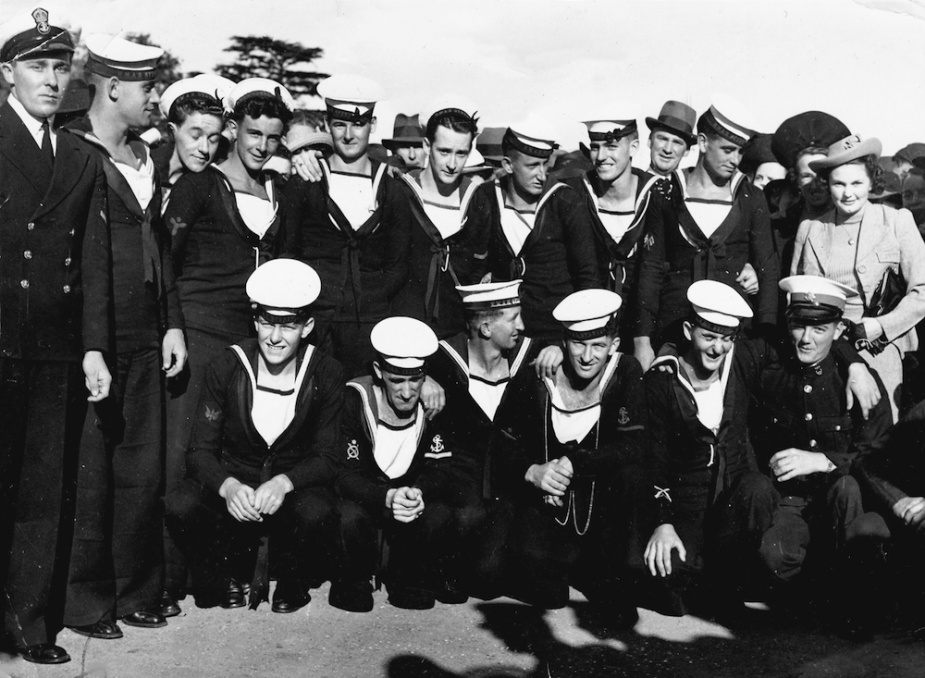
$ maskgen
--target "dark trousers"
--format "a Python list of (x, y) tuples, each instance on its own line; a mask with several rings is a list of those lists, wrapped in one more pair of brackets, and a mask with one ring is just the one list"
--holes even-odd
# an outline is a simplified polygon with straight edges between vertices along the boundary
[(433, 590), (440, 583), (436, 580), (443, 575), (438, 570), (452, 538), (449, 528), (452, 518), (452, 509), (438, 502), (427, 502), (423, 513), (409, 524), (396, 521), (384, 507), (378, 511), (372, 511), (351, 500), (339, 499), (338, 512), (340, 517), (339, 548), (342, 565), (338, 579), (346, 583), (368, 581), (376, 573), (380, 552), (380, 529), (388, 547), (388, 562), (385, 578), (388, 588), (406, 587), (418, 589)]
[(758, 551), (762, 537), (770, 526), (777, 507), (778, 495), (771, 480), (761, 473), (753, 472), (738, 477), (710, 503), (707, 490), (687, 496), (682, 492), (676, 492), (673, 527), (684, 545), (687, 560), (681, 561), (676, 551), (672, 553), (672, 572), (664, 582), (666, 590), (657, 595), (668, 597), (655, 607), (662, 613), (679, 616), (687, 614), (691, 606), (713, 598), (720, 588), (727, 593), (747, 583), (749, 576), (754, 574), (758, 565)]
[(11, 644), (21, 647), (53, 641), (62, 624), (67, 559), (71, 536), (73, 489), (81, 427), (86, 409), (86, 390), (80, 365), (75, 362), (48, 362), (0, 359), (0, 531), (0, 580), (3, 586), (3, 645)]
[[(209, 364), (229, 346), (248, 337), (206, 332), (193, 328), (188, 328), (186, 334), (188, 354), (188, 361), (183, 373), (167, 383), (166, 422), (166, 453), (164, 479), (165, 483), (165, 497), (175, 490), (186, 480), (186, 454), (201, 393)], [(186, 562), (181, 550), (176, 546), (169, 532), (164, 530), (165, 587), (174, 590), (185, 590), (188, 575)]]
[(315, 319), (316, 326), (312, 336), (316, 337), (318, 349), (329, 353), (342, 364), (347, 379), (370, 374), (370, 366), (376, 355), (370, 340), (370, 334), (377, 321), (368, 322), (344, 321), (331, 320), (334, 314), (327, 312), (318, 315)]
[(158, 601), (163, 580), (163, 546), (162, 495), (164, 462), (163, 439), (163, 399), (160, 350), (155, 346), (118, 354), (112, 396), (89, 410), (83, 433), (76, 505), (75, 529), (69, 575), (65, 621), (68, 626), (79, 626), (153, 607)]
[(249, 582), (253, 573), (254, 556), (261, 535), (269, 535), (273, 562), (271, 566), (279, 579), (295, 578), (304, 583), (307, 578), (310, 554), (325, 553), (335, 525), (335, 499), (331, 491), (322, 487), (304, 488), (288, 493), (276, 514), (263, 516), (263, 522), (239, 522), (229, 514), (225, 501), (218, 493), (189, 478), (166, 498), (166, 522), (171, 534), (187, 559), (196, 591), (208, 593), (218, 591), (226, 579), (231, 578)]
[(810, 548), (824, 557), (845, 550), (853, 541), (883, 532), (889, 534), (882, 518), (878, 514), (864, 511), (861, 492), (857, 481), (851, 476), (842, 476), (804, 497), (780, 497), (771, 525), (762, 538), (760, 554), (766, 570), (777, 584), (791, 582), (801, 574)]

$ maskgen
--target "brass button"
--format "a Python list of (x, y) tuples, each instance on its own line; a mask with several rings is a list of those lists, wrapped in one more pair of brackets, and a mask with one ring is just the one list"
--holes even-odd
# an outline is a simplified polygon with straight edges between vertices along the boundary
[(817, 445), (818, 444), (816, 440), (814, 439), (813, 439), (809, 441), (809, 444), (811, 448), (815, 448)]
[(63, 287), (63, 291), (65, 294), (69, 294), (71, 291), (71, 286), (67, 285), (64, 285)]
[(24, 289), (28, 289), (30, 285), (28, 279), (22, 279), (20, 283), (22, 288)]
[(65, 266), (70, 266), (72, 262), (72, 258), (71, 257), (67, 257), (64, 262)]
[(805, 416), (805, 420), (807, 421), (811, 421), (813, 419), (813, 415), (811, 413), (807, 413)]
[(34, 222), (29, 222), (27, 225), (27, 230), (31, 231), (34, 230), (35, 225)]
[(70, 229), (69, 231), (69, 235), (74, 236), (75, 232), (75, 229)]
[(807, 394), (812, 392), (813, 389), (811, 385), (808, 384), (804, 385), (803, 390)]
[(28, 260), (32, 260), (32, 252), (29, 250), (25, 250), (23, 253), (23, 257)]
[(867, 270), (865, 265), (862, 265), (858, 266), (858, 272), (861, 273), (865, 273), (866, 271)]

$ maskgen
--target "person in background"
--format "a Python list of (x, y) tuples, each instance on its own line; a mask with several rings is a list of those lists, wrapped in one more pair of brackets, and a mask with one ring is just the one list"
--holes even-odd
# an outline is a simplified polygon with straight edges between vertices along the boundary
[(650, 134), (647, 144), (650, 150), (650, 163), (648, 172), (656, 176), (669, 177), (677, 170), (681, 162), (689, 153), (691, 148), (697, 141), (697, 135), (693, 132), (696, 119), (696, 111), (688, 105), (677, 101), (670, 100), (665, 102), (656, 118), (646, 117), (646, 123), (650, 130)]
[(78, 444), (88, 402), (101, 402), (108, 397), (112, 378), (106, 362), (112, 339), (110, 313), (112, 281), (109, 225), (105, 219), (106, 184), (99, 156), (68, 131), (55, 128), (55, 117), (70, 79), (74, 43), (59, 16), (37, 7), (30, 12), (18, 12), (0, 28), (0, 71), (11, 92), (0, 110), (0, 192), (4, 196), (0, 229), (0, 246), (4, 263), (0, 270), (0, 435), (0, 583), (4, 599), (0, 649), (20, 654), (27, 662), (56, 665), (71, 660), (65, 649), (55, 644), (63, 616), (69, 526), (74, 522), (70, 488), (75, 480), (71, 467), (79, 462)]
[(900, 179), (904, 179), (910, 170), (916, 165), (916, 160), (925, 159), (925, 143), (913, 142), (902, 148), (892, 158), (892, 172), (897, 175)]
[[(227, 346), (250, 338), (254, 331), (251, 307), (244, 288), (249, 275), (261, 264), (277, 256), (283, 247), (282, 220), (273, 178), (261, 171), (280, 143), (292, 111), (292, 99), (287, 90), (272, 80), (253, 78), (239, 82), (227, 97), (232, 112), (228, 124), (232, 140), (227, 158), (197, 173), (186, 173), (176, 182), (164, 219), (172, 238), (171, 252), (185, 325), (188, 351), (188, 367), (171, 386), (167, 405), (167, 450), (166, 493), (176, 489), (185, 476), (187, 451), (196, 410), (209, 363)], [(177, 600), (186, 587), (187, 573), (181, 562), (167, 564), (164, 608), (174, 613)]]
[(427, 152), (424, 146), (424, 130), (417, 114), (409, 115), (398, 113), (395, 118), (392, 138), (382, 140), (382, 144), (395, 158), (396, 166), (403, 171), (408, 171), (425, 168)]
[(804, 221), (797, 232), (791, 274), (821, 275), (857, 290), (847, 303), (844, 317), (852, 323), (848, 335), (882, 379), (890, 400), (894, 421), (898, 421), (903, 374), (902, 361), (904, 353), (918, 349), (918, 338), (912, 328), (925, 317), (925, 245), (909, 211), (871, 203), (868, 196), (880, 188), (883, 171), (878, 162), (881, 148), (880, 140), (852, 135), (830, 145), (827, 156), (810, 162), (811, 168), (827, 183), (834, 208), (817, 219)]
[(772, 142), (773, 136), (769, 134), (755, 134), (744, 147), (742, 159), (739, 169), (746, 175), (756, 188), (762, 189), (770, 182), (784, 179), (787, 173), (785, 168), (778, 162), (772, 151)]

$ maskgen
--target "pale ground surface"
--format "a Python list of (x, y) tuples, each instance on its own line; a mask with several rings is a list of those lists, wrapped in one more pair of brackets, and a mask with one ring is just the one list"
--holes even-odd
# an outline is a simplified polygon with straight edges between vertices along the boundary
[(157, 678), (171, 676), (191, 678), (270, 676), (288, 677), (401, 678), (599, 677), (670, 678), (678, 676), (721, 678), (764, 676), (803, 678), (916, 678), (925, 675), (925, 641), (886, 634), (867, 644), (854, 644), (800, 623), (786, 622), (764, 610), (751, 611), (748, 623), (734, 631), (694, 617), (669, 618), (644, 610), (634, 631), (611, 634), (589, 622), (584, 600), (575, 592), (568, 608), (542, 614), (507, 599), (454, 606), (438, 605), (433, 611), (415, 612), (389, 607), (384, 591), (376, 594), (376, 608), (370, 614), (350, 614), (326, 605), (329, 584), (322, 586), (308, 607), (291, 615), (273, 615), (265, 603), (256, 613), (247, 610), (197, 609), (187, 599), (182, 616), (172, 619), (167, 629), (147, 630), (123, 627), (125, 638), (118, 641), (89, 640), (65, 630), (57, 639), (74, 657), (68, 665), (38, 667), (18, 660), (0, 665), (0, 678)]

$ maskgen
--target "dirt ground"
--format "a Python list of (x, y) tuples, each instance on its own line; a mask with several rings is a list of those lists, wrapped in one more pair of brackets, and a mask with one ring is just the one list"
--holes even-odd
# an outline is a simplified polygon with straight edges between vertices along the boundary
[(0, 662), (0, 678), (117, 678), (293, 676), (363, 678), (633, 677), (638, 678), (708, 677), (867, 678), (918, 678), (925, 675), (925, 641), (905, 633), (884, 634), (867, 643), (851, 643), (821, 629), (787, 620), (766, 609), (750, 609), (734, 630), (695, 617), (671, 618), (640, 609), (640, 621), (632, 631), (612, 633), (594, 622), (582, 597), (576, 592), (567, 608), (543, 613), (508, 599), (451, 606), (439, 604), (431, 611), (405, 611), (387, 605), (385, 592), (376, 593), (376, 608), (369, 614), (351, 614), (326, 605), (329, 584), (313, 592), (313, 603), (292, 615), (272, 614), (267, 603), (258, 610), (197, 609), (188, 598), (181, 616), (170, 620), (168, 628), (151, 630), (123, 627), (126, 638), (114, 641), (90, 640), (65, 630), (57, 640), (74, 657), (69, 664), (39, 667), (15, 658)]

